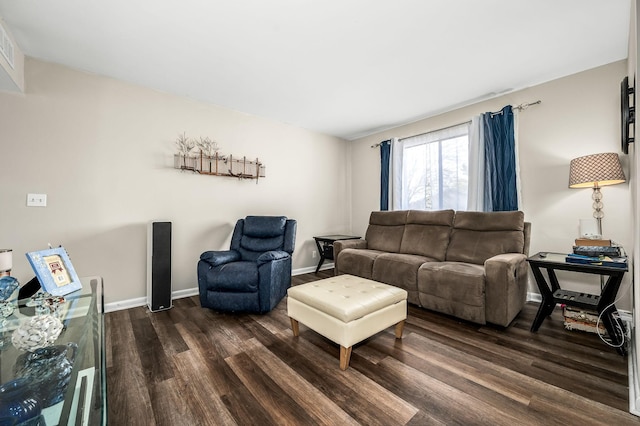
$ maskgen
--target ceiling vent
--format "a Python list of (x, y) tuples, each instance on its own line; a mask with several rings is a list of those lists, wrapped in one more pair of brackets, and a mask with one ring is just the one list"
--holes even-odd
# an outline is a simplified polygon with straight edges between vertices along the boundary
[(13, 43), (2, 25), (0, 25), (0, 52), (8, 62), (12, 69), (14, 68), (14, 47)]

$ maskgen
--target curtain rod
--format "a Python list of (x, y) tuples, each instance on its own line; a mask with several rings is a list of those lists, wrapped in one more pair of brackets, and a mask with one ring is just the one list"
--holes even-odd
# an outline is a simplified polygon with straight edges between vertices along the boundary
[[(512, 109), (519, 110), (521, 111), (526, 109), (531, 106), (539, 104), (541, 104), (541, 100), (536, 100), (538, 101), (528, 103), (524, 103), (514, 107), (512, 107)], [(492, 117), (496, 115), (500, 115), (504, 113), (503, 112), (501, 109), (501, 111), (493, 112), (490, 113)]]
[[(403, 140), (409, 138), (420, 136), (437, 131), (446, 130), (455, 127), (463, 125), (470, 124), (472, 120), (468, 120), (468, 121), (463, 122), (437, 129), (426, 132), (420, 134), (404, 137), (406, 138), (399, 138), (399, 140)], [(375, 148), (380, 146), (384, 141), (373, 145), (371, 145), (371, 148)]]
[(371, 144), (371, 148), (375, 148), (381, 146), (383, 142), (390, 141), (390, 138), (389, 140), (383, 141), (379, 143), (372, 145)]
[[(522, 111), (526, 109), (531, 106), (541, 104), (541, 99), (533, 102), (527, 103), (523, 103), (511, 108)], [(434, 131), (444, 130), (462, 125), (471, 123), (471, 120), (465, 122), (456, 124), (439, 129), (407, 137), (414, 137), (424, 135), (430, 133)], [(370, 146), (372, 148), (376, 148), (380, 146), (384, 141)], [(491, 116), (502, 114), (502, 110), (497, 112), (491, 112)], [(407, 138), (402, 138), (399, 140), (406, 139)]]
[(435, 132), (441, 131), (460, 126), (465, 125), (471, 124), (471, 120), (469, 120), (464, 122), (455, 124), (441, 128), (440, 128), (426, 132), (421, 133), (416, 135), (408, 136), (404, 138), (400, 138), (399, 140), (403, 140), (406, 139), (420, 136)]

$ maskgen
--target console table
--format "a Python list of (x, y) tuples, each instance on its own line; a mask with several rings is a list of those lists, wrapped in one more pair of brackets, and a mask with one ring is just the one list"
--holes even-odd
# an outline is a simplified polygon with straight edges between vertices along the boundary
[[(625, 338), (621, 332), (625, 330), (624, 323), (614, 318), (613, 314), (617, 312), (614, 302), (622, 279), (628, 268), (604, 266), (596, 264), (581, 264), (566, 262), (566, 254), (556, 253), (539, 253), (527, 259), (530, 265), (542, 298), (541, 304), (531, 327), (531, 332), (536, 332), (545, 318), (551, 314), (557, 304), (563, 304), (597, 312), (600, 316), (613, 345), (620, 354), (624, 355), (626, 351), (623, 344)], [(599, 295), (571, 291), (562, 289), (555, 274), (555, 270), (563, 270), (605, 276), (609, 277)], [(549, 280), (549, 284), (540, 270), (546, 269)]]
[[(81, 278), (82, 289), (65, 296), (65, 301), (58, 308), (55, 315), (62, 321), (64, 328), (53, 345), (71, 345), (76, 348), (69, 383), (61, 401), (43, 409), (37, 424), (56, 425), (107, 425), (106, 392), (106, 365), (105, 361), (103, 281), (101, 277)], [(16, 378), (15, 369), (20, 356), (28, 352), (16, 350), (11, 341), (12, 332), (22, 323), (36, 315), (35, 308), (27, 304), (31, 299), (14, 300), (14, 312), (0, 324), (0, 383), (6, 383)]]
[(325, 259), (334, 260), (333, 253), (333, 242), (340, 240), (360, 239), (360, 236), (352, 236), (346, 235), (337, 234), (333, 235), (318, 236), (314, 237), (317, 246), (320, 259), (315, 272), (316, 274), (319, 270)]

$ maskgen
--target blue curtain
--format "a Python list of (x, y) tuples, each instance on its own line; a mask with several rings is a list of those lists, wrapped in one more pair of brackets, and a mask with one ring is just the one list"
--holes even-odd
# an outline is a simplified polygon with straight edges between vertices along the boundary
[(514, 120), (512, 108), (509, 104), (497, 113), (487, 113), (483, 114), (485, 146), (485, 211), (518, 211), (514, 127)]
[(387, 140), (380, 143), (381, 171), (380, 198), (380, 210), (385, 211), (389, 210), (389, 180), (390, 162), (391, 144), (391, 140)]

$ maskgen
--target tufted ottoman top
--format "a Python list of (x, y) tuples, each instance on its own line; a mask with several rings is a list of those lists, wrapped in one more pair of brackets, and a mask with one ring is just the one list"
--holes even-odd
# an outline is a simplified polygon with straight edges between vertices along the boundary
[(335, 277), (325, 279), (289, 288), (287, 293), (289, 297), (323, 312), (344, 322), (349, 322), (406, 299), (408, 293), (400, 288), (355, 276), (347, 275), (340, 275)]

